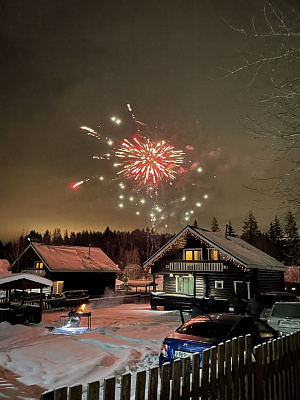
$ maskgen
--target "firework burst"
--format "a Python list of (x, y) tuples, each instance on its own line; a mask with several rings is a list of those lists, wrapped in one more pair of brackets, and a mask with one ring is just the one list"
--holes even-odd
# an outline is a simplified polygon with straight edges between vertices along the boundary
[(148, 188), (153, 185), (156, 186), (160, 183), (176, 179), (177, 170), (176, 170), (184, 160), (184, 153), (180, 150), (174, 150), (174, 147), (164, 141), (157, 141), (144, 137), (133, 137), (133, 143), (126, 139), (123, 140), (122, 144), (115, 153), (116, 157), (121, 158), (121, 162), (122, 170), (117, 173), (125, 178), (132, 179), (136, 182), (136, 188), (137, 190), (143, 187)]

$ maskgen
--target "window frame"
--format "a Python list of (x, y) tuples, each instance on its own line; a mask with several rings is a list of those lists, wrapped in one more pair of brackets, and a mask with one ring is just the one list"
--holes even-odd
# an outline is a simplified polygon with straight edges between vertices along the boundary
[[(183, 250), (183, 259), (186, 261), (202, 261), (203, 259), (203, 248), (186, 248), (184, 249)], [(191, 260), (187, 259), (186, 257), (186, 253), (187, 251), (191, 251), (193, 254), (193, 256)], [(200, 256), (197, 260), (195, 257), (195, 252), (199, 252)]]

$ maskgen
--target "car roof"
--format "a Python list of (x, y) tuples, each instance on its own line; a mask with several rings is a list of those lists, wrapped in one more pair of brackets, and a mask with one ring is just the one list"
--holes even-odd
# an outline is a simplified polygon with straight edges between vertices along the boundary
[(276, 302), (275, 301), (274, 306), (278, 304), (279, 305), (285, 305), (285, 304), (289, 305), (293, 305), (300, 306), (300, 302), (291, 301), (289, 302), (285, 302), (279, 301), (281, 302)]
[(204, 322), (225, 323), (234, 324), (237, 322), (243, 319), (249, 319), (253, 320), (256, 319), (251, 316), (239, 315), (238, 315), (227, 313), (218, 314), (220, 313), (211, 313), (209, 314), (199, 315), (188, 321), (193, 322)]

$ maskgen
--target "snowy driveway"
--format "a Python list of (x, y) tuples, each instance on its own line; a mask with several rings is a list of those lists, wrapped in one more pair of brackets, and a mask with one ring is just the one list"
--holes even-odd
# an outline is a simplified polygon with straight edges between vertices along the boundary
[[(43, 324), (32, 326), (10, 325), (5, 322), (0, 323), (0, 365), (20, 376), (19, 381), (26, 385), (37, 385), (49, 389), (53, 389), (62, 386), (71, 386), (78, 383), (84, 384), (96, 380), (103, 381), (107, 377), (114, 375), (119, 375), (129, 371), (136, 371), (158, 365), (158, 355), (163, 338), (181, 324), (179, 312), (152, 311), (149, 304), (129, 304), (103, 308), (96, 308), (98, 304), (92, 303), (92, 330), (88, 332), (67, 335), (60, 327), (60, 318), (61, 312), (43, 314)], [(48, 327), (56, 328), (51, 332)]]

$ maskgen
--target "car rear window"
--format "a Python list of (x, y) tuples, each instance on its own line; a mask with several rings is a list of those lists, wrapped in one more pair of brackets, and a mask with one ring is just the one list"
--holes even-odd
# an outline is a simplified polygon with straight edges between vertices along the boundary
[(177, 329), (176, 332), (183, 334), (191, 335), (200, 337), (209, 338), (217, 338), (221, 339), (226, 338), (232, 328), (232, 324), (225, 323), (203, 322), (195, 322), (193, 323), (186, 323)]
[(280, 304), (280, 303), (275, 305), (272, 314), (272, 316), (281, 318), (288, 317), (296, 317), (300, 318), (300, 303), (290, 304)]

